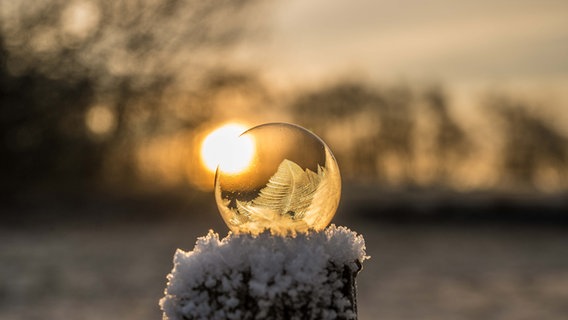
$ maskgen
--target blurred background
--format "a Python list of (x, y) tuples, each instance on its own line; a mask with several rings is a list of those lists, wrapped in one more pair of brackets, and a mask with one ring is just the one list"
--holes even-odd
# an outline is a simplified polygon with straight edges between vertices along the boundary
[(294, 122), (311, 130), (327, 142), (338, 160), (344, 182), (341, 206), (334, 221), (364, 234), (371, 257), (359, 276), (359, 319), (562, 319), (568, 312), (568, 59), (568, 2), (557, 0), (405, 1), (293, 1), (93, 0), (0, 1), (0, 319), (160, 319), (158, 299), (162, 297), (175, 248), (191, 250), (196, 238), (213, 229), (223, 235), (228, 231), (216, 209), (212, 193), (213, 171), (204, 159), (203, 142), (213, 131), (227, 124), (253, 125), (275, 121)]

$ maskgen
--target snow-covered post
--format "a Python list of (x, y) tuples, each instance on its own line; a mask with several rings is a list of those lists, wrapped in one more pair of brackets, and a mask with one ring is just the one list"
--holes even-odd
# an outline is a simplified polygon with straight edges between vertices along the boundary
[(271, 123), (257, 126), (246, 131), (225, 145), (226, 156), (219, 163), (215, 179), (215, 199), (222, 217), (232, 232), (222, 240), (213, 231), (198, 240), (192, 252), (177, 251), (174, 258), (174, 266), (163, 298), (160, 302), (165, 320), (215, 319), (357, 319), (355, 278), (367, 256), (363, 237), (344, 227), (329, 226), (338, 206), (341, 192), (341, 179), (337, 163), (328, 146), (313, 133), (296, 125), (284, 123)]
[(220, 240), (218, 235), (212, 231), (207, 235), (198, 239), (193, 251), (187, 252), (178, 249), (174, 258), (174, 268), (169, 276), (164, 298), (160, 302), (164, 319), (175, 320), (198, 319), (357, 319), (357, 311), (355, 278), (367, 256), (363, 237), (346, 228), (333, 225), (322, 231), (313, 231), (293, 237), (271, 235), (268, 231), (258, 235), (244, 234), (231, 234)]

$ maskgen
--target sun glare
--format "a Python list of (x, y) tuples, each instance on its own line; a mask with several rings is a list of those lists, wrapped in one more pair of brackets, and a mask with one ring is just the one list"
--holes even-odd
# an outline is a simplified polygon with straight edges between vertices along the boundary
[(218, 166), (223, 172), (231, 174), (236, 174), (245, 170), (250, 164), (252, 160), (255, 146), (251, 137), (240, 137), (240, 134), (246, 131), (247, 127), (239, 124), (230, 123), (222, 126), (214, 130), (206, 136), (202, 143), (201, 150), (201, 158), (204, 165), (209, 171), (214, 172)]

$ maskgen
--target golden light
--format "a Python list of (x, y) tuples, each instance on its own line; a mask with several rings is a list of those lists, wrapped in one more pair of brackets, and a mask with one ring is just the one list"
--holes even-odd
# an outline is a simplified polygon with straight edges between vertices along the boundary
[(67, 6), (62, 13), (61, 20), (61, 26), (66, 36), (70, 36), (79, 40), (83, 39), (95, 32), (97, 27), (99, 24), (101, 16), (101, 12), (97, 4), (90, 1), (74, 1)]
[(230, 174), (236, 174), (245, 170), (250, 164), (252, 160), (255, 148), (254, 142), (251, 137), (238, 137), (248, 128), (240, 124), (229, 123), (214, 130), (206, 136), (201, 145), (201, 159), (204, 165), (209, 171), (214, 172), (218, 166), (224, 172)]
[(113, 110), (106, 106), (101, 105), (97, 105), (90, 108), (85, 116), (85, 123), (90, 132), (98, 136), (103, 136), (112, 133), (116, 127), (116, 116)]

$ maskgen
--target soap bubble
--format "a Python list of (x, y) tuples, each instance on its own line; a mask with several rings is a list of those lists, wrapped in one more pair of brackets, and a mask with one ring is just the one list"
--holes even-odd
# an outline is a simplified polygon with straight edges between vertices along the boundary
[[(220, 212), (231, 231), (256, 234), (268, 229), (273, 233), (282, 235), (306, 232), (310, 229), (322, 230), (330, 223), (338, 206), (341, 192), (341, 179), (336, 161), (330, 150), (322, 140), (308, 130), (296, 125), (285, 123), (270, 123), (257, 126), (244, 132), (236, 143), (228, 148), (218, 167), (215, 179), (215, 199)], [(233, 170), (232, 159), (242, 159), (242, 153), (251, 153), (249, 162), (238, 171)], [(247, 148), (238, 148), (239, 144)]]

